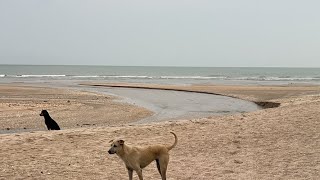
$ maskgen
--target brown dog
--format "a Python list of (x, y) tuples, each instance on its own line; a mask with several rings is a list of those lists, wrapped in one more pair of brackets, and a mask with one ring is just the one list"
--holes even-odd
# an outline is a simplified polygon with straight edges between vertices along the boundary
[(145, 147), (132, 147), (125, 145), (123, 140), (109, 141), (112, 142), (111, 147), (108, 152), (110, 154), (117, 154), (124, 162), (128, 171), (129, 176), (129, 180), (132, 180), (133, 174), (133, 169), (138, 175), (140, 180), (143, 180), (142, 169), (148, 165), (153, 161), (156, 160), (157, 168), (161, 176), (162, 180), (166, 180), (166, 173), (167, 167), (169, 160), (169, 151), (177, 145), (178, 139), (175, 133), (171, 132), (175, 136), (175, 141), (173, 145), (169, 146), (160, 145), (156, 145)]

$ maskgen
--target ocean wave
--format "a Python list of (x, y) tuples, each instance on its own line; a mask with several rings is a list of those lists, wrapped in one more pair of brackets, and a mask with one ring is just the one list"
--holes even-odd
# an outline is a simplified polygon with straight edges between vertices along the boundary
[(146, 76), (136, 75), (138, 76), (132, 75), (60, 75), (62, 74), (54, 75), (32, 75), (28, 74), (20, 75), (12, 75), (0, 74), (0, 78), (48, 78), (52, 79), (56, 78), (63, 79), (63, 78), (70, 79), (151, 79), (158, 80), (156, 79), (163, 80), (182, 80), (180, 81), (187, 80), (208, 80), (206, 81), (215, 80), (219, 80), (223, 81), (224, 80), (229, 81), (227, 80), (244, 81), (320, 81), (320, 77), (319, 76), (313, 77), (300, 77), (282, 76), (276, 77), (278, 76), (252, 76), (234, 77), (230, 77), (219, 75), (197, 76)]
[(23, 77), (24, 78), (33, 77), (37, 78), (35, 77), (65, 77), (68, 75), (17, 75), (14, 77)]
[(150, 76), (141, 76), (127, 75), (110, 75), (108, 76), (104, 76), (102, 77), (109, 78), (122, 78), (137, 79), (151, 79), (154, 77)]
[(225, 79), (228, 77), (218, 76), (161, 76), (158, 78), (163, 79), (200, 79), (198, 80), (205, 79)]
[(76, 78), (102, 78), (113, 79), (111, 78), (120, 79), (151, 79), (154, 77), (146, 76), (137, 76), (121, 75), (76, 75), (70, 76), (69, 74), (69, 77)]
[(320, 81), (320, 78), (318, 77), (292, 77), (288, 76), (284, 77), (264, 77), (258, 76), (260, 77), (241, 77), (229, 78), (229, 80), (244, 80), (261, 81)]
[(81, 78), (98, 78), (102, 76), (96, 75), (73, 75), (75, 76), (71, 75), (67, 75), (68, 77)]
[(208, 75), (208, 77), (215, 77), (213, 78), (222, 77), (227, 77), (224, 75)]

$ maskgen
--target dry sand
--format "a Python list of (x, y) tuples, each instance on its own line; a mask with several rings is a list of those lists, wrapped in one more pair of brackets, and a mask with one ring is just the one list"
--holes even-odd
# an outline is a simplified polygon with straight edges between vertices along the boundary
[(90, 92), (74, 91), (74, 90), (27, 86), (19, 85), (0, 85), (0, 93), (1, 97), (0, 102), (0, 131), (3, 132), (8, 129), (11, 131), (18, 131), (22, 130), (26, 131), (35, 130), (45, 130), (46, 126), (43, 122), (44, 118), (39, 116), (41, 109), (47, 109), (52, 118), (58, 120), (60, 126), (65, 129), (77, 127), (88, 126), (115, 125), (120, 125), (135, 121), (145, 117), (149, 116), (153, 113), (145, 109), (128, 104), (116, 102), (116, 97), (108, 96)]
[[(70, 128), (59, 131), (41, 131), (7, 134), (0, 134), (1, 151), (0, 179), (127, 179), (127, 173), (123, 163), (117, 156), (107, 154), (110, 140), (121, 136), (129, 145), (173, 144), (173, 136), (168, 132), (173, 131), (178, 135), (179, 140), (178, 144), (171, 152), (168, 170), (168, 179), (320, 179), (320, 122), (319, 118), (320, 100), (320, 86), (226, 86), (200, 85), (175, 87), (169, 86), (162, 88), (172, 88), (193, 90), (224, 94), (254, 101), (268, 101), (281, 103), (280, 107), (260, 110), (253, 112), (219, 117), (215, 117), (140, 125), (124, 125), (139, 118), (150, 115), (149, 111), (126, 104), (120, 104), (112, 101), (113, 98), (92, 93), (33, 87), (16, 87), (12, 85), (2, 85), (0, 89), (1, 123), (1, 128), (40, 128), (37, 122), (41, 119), (38, 115), (40, 108), (46, 108), (57, 114), (57, 118), (74, 117), (69, 119), (74, 123), (81, 119), (83, 124), (89, 123), (85, 118), (90, 118), (90, 124), (94, 119), (96, 124), (89, 127), (73, 127), (69, 121), (59, 123)], [(160, 179), (154, 162), (142, 171), (145, 179)], [(108, 112), (108, 106), (114, 107), (113, 112)], [(92, 117), (84, 117), (88, 112)], [(118, 119), (109, 121), (112, 117)], [(110, 122), (111, 126), (104, 126)], [(138, 178), (134, 173), (134, 179)]]

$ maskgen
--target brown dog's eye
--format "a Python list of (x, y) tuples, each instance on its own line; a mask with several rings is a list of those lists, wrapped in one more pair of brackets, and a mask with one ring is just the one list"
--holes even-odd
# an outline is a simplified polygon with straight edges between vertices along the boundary
[(117, 147), (115, 144), (113, 147)]

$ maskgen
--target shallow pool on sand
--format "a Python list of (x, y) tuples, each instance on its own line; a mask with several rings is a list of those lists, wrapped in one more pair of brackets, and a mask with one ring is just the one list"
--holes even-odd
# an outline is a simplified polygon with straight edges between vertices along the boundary
[(169, 120), (188, 119), (205, 117), (217, 115), (222, 115), (255, 111), (261, 109), (258, 105), (252, 102), (224, 96), (200, 93), (167, 90), (127, 88), (100, 87), (89, 88), (96, 91), (122, 97), (121, 101), (144, 107), (154, 112), (153, 116), (138, 121), (135, 123), (145, 123), (165, 121)]

